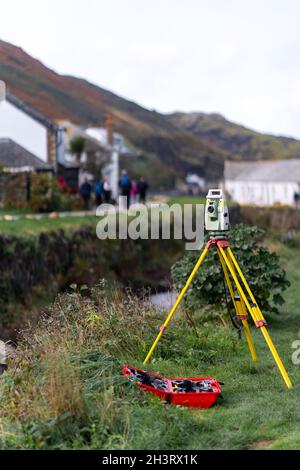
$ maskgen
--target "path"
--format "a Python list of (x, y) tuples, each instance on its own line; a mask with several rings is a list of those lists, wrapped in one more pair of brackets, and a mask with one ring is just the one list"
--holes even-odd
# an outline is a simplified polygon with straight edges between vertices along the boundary
[[(59, 212), (55, 211), (50, 213), (32, 213), (26, 214), (22, 213), (18, 214), (8, 214), (0, 215), (0, 221), (12, 221), (10, 222), (17, 221), (22, 219), (29, 220), (35, 220), (50, 219), (70, 217), (75, 217), (96, 216), (96, 208), (92, 209), (94, 210), (70, 211)], [(147, 208), (159, 206), (159, 203), (155, 202), (151, 202), (147, 203)], [(115, 206), (115, 208), (118, 213), (127, 211), (127, 209), (121, 209)], [(130, 207), (133, 208), (134, 206)]]

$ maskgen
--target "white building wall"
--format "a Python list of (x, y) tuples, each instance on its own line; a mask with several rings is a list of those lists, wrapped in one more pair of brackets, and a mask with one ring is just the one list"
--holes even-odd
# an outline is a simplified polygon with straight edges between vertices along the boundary
[(299, 186), (298, 182), (269, 182), (235, 181), (226, 180), (225, 183), (225, 188), (232, 200), (242, 205), (251, 204), (249, 205), (268, 206), (276, 204), (289, 205), (294, 205), (294, 196), (295, 192), (299, 191)]
[(42, 125), (33, 119), (25, 113), (6, 101), (5, 101), (0, 104), (0, 138), (10, 138), (23, 147), (44, 161), (47, 162), (47, 129)]

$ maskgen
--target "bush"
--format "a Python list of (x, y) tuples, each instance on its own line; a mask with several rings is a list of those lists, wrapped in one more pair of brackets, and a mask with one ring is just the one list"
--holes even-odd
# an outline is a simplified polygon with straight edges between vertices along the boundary
[(31, 174), (31, 183), (29, 207), (36, 212), (50, 212), (55, 211), (60, 209), (61, 201), (61, 197), (56, 180), (51, 175), (47, 174)]
[(83, 205), (82, 200), (78, 194), (71, 194), (59, 188), (56, 180), (48, 174), (31, 174), (30, 187), (31, 187), (30, 194), (29, 208), (36, 212), (43, 212), (41, 213), (56, 211), (64, 211), (83, 210)]
[(60, 195), (60, 204), (58, 210), (63, 211), (71, 212), (72, 211), (78, 211), (83, 210), (83, 202), (81, 197), (77, 194), (70, 194), (65, 192), (61, 192)]
[[(286, 272), (280, 267), (279, 260), (279, 256), (275, 253), (270, 253), (268, 249), (260, 245), (258, 241), (262, 240), (265, 232), (255, 226), (249, 226), (241, 224), (234, 227), (230, 232), (228, 237), (231, 247), (255, 297), (262, 310), (269, 312), (279, 313), (277, 306), (281, 306), (284, 302), (280, 292), (283, 291), (290, 285), (286, 278)], [(219, 258), (216, 250), (212, 249), (200, 269), (190, 289), (189, 294), (185, 300), (185, 305), (189, 308), (193, 310), (208, 304), (220, 307), (224, 307), (225, 296), (224, 293), (223, 273)], [(199, 252), (189, 252), (172, 267), (172, 278), (178, 290), (182, 289), (196, 263), (199, 256)]]

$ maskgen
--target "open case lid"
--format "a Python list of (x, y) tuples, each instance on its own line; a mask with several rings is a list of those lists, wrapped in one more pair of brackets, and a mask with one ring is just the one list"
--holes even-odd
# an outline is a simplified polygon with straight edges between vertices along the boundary
[(131, 381), (140, 388), (155, 395), (170, 404), (181, 406), (200, 408), (206, 409), (214, 405), (221, 395), (220, 383), (215, 379), (206, 377), (198, 378), (185, 378), (169, 379), (131, 366), (125, 365), (123, 368), (123, 375), (127, 377)]

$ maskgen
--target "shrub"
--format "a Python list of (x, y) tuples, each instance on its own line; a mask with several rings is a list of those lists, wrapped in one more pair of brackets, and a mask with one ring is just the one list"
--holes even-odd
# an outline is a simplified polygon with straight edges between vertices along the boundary
[(67, 212), (74, 211), (78, 211), (83, 210), (83, 202), (81, 198), (78, 194), (71, 194), (64, 192), (60, 192), (60, 204), (58, 210), (63, 211), (69, 211)]
[(49, 212), (58, 210), (60, 207), (61, 197), (56, 180), (52, 176), (48, 174), (31, 174), (31, 183), (29, 207), (36, 212)]
[[(275, 253), (270, 253), (268, 249), (259, 243), (263, 238), (265, 231), (254, 226), (249, 226), (241, 224), (234, 227), (230, 232), (228, 237), (233, 251), (241, 268), (258, 303), (264, 311), (269, 312), (279, 313), (277, 306), (283, 305), (284, 301), (280, 293), (289, 286), (289, 282), (286, 278), (286, 272), (280, 267), (279, 260), (279, 256)], [(223, 306), (225, 300), (224, 291), (224, 278), (218, 255), (216, 250), (212, 249), (200, 269), (190, 289), (189, 294), (185, 300), (185, 305), (191, 309), (195, 309), (207, 304), (213, 305), (218, 307)], [(198, 252), (189, 252), (172, 267), (172, 277), (177, 289), (182, 289), (184, 285), (197, 261), (199, 254)]]
[(30, 196), (29, 207), (35, 212), (69, 211), (80, 210), (84, 207), (82, 201), (78, 194), (70, 194), (59, 188), (56, 180), (52, 176), (45, 174), (32, 174), (30, 182)]

